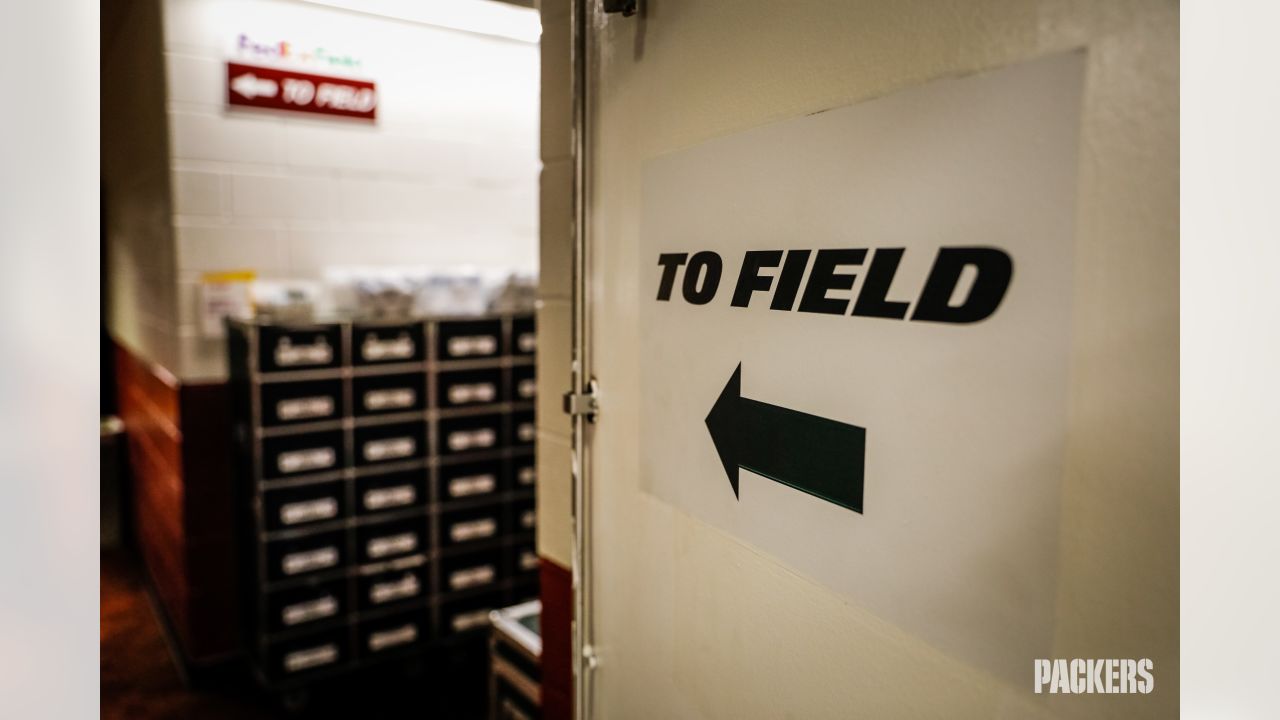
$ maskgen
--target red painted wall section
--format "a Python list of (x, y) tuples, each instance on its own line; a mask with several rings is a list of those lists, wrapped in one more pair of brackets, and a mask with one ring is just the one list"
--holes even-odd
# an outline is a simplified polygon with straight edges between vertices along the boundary
[(116, 344), (116, 380), (120, 414), (126, 430), (132, 486), (136, 544), (168, 622), (173, 631), (186, 664), (204, 664), (225, 658), (239, 651), (239, 622), (236, 598), (236, 579), (228, 390), (226, 384), (184, 385), (166, 371)]
[(572, 720), (572, 654), (571, 633), (572, 611), (572, 578), (570, 570), (542, 557), (540, 567), (541, 592), (542, 668), (542, 708), (544, 720)]

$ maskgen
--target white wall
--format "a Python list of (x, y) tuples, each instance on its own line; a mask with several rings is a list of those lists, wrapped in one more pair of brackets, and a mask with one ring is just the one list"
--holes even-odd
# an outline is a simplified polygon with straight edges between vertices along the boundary
[[(593, 432), (596, 649), (599, 654), (596, 718), (1165, 718), (1177, 716), (1179, 663), (1178, 624), (1178, 18), (1176, 2), (859, 0), (723, 1), (697, 3), (653, 2), (640, 18), (608, 17), (597, 30), (595, 127), (590, 235), (593, 239), (593, 352), (602, 388), (602, 412)], [(1021, 679), (1000, 678), (837, 593), (778, 558), (676, 508), (643, 488), (637, 468), (648, 449), (639, 443), (639, 359), (651, 349), (638, 331), (638, 280), (654, 259), (639, 256), (642, 169), (654, 157), (746, 129), (886, 95), (936, 78), (996, 68), (1079, 47), (1087, 52), (1074, 235), (1069, 404), (1060, 522), (1043, 530), (1058, 536), (1055, 630), (1043, 657), (1153, 658), (1156, 689), (1152, 695), (1033, 695), (1032, 657)], [(539, 551), (563, 553), (569, 537), (547, 533)], [(561, 528), (543, 515), (538, 526)]]
[(140, 356), (171, 368), (177, 364), (177, 336), (176, 277), (170, 205), (166, 123), (159, 0), (138, 1), (103, 4), (102, 61), (101, 165), (106, 243), (103, 260), (107, 269), (106, 320), (114, 339)]
[(568, 417), (557, 404), (564, 392), (568, 390), (571, 370), (572, 284), (572, 223), (573, 161), (571, 155), (572, 111), (569, 18), (569, 0), (539, 0), (543, 34), (540, 46), (542, 69), (540, 147), (543, 166), (540, 181), (540, 267), (537, 320), (539, 339), (537, 374), (540, 385), (537, 418), (538, 506), (537, 543), (539, 555), (568, 569), (572, 561), (572, 535), (571, 426)]
[[(534, 44), (288, 0), (164, 0), (164, 42), (177, 294), (178, 373), (183, 379), (220, 378), (225, 372), (222, 345), (199, 337), (198, 286), (203, 271), (248, 268), (267, 278), (316, 278), (330, 265), (473, 265), (537, 271), (537, 122), (539, 82), (538, 46)], [(377, 122), (226, 109), (226, 61), (272, 64), (236, 48), (241, 33), (262, 44), (286, 41), (298, 48), (318, 47), (361, 61), (352, 75), (376, 82), (380, 97)], [(295, 69), (339, 76), (343, 72), (315, 64), (293, 64)]]

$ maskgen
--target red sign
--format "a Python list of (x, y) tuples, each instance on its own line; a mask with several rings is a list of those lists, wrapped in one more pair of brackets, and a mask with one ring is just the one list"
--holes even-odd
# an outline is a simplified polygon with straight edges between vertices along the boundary
[(368, 119), (373, 120), (376, 116), (377, 94), (374, 82), (323, 76), (275, 68), (261, 67), (227, 62), (227, 95), (229, 105), (261, 108)]

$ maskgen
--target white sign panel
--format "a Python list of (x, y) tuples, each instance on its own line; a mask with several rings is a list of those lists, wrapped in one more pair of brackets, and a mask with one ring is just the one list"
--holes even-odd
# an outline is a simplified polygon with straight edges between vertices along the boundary
[(1021, 684), (1033, 658), (1050, 656), (1056, 592), (1058, 523), (1066, 431), (1077, 149), (1084, 57), (1074, 53), (971, 76), (937, 80), (893, 95), (756, 129), (657, 158), (645, 167), (641, 236), (641, 388), (641, 482), (647, 491), (704, 522), (717, 526), (945, 652)]

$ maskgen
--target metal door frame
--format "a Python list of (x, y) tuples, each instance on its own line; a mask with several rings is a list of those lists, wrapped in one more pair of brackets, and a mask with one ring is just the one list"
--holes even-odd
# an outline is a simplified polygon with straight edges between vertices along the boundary
[(595, 419), (596, 386), (591, 359), (589, 336), (589, 267), (587, 220), (589, 173), (588, 151), (590, 134), (588, 92), (589, 83), (588, 62), (590, 47), (588, 36), (593, 16), (594, 0), (570, 0), (572, 93), (573, 225), (571, 392), (568, 399), (581, 398), (581, 403), (565, 403), (572, 416), (572, 532), (573, 536), (572, 573), (573, 606), (572, 629), (574, 700), (575, 720), (589, 720), (592, 716), (592, 675), (596, 665), (593, 642), (590, 535), (591, 463), (589, 426)]

